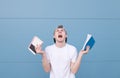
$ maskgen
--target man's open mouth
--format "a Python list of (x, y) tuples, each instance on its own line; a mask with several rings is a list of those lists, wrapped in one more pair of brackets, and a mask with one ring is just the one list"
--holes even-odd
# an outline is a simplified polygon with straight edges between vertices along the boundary
[(62, 35), (58, 35), (58, 38), (62, 38), (63, 36)]

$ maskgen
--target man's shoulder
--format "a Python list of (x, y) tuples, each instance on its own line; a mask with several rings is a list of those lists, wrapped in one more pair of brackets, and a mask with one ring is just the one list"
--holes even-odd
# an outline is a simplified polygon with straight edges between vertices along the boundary
[(76, 47), (72, 45), (67, 43), (66, 45), (67, 47), (72, 49), (76, 49)]
[(74, 46), (70, 44), (67, 44), (67, 48), (68, 46), (67, 50), (69, 51), (70, 55), (71, 56), (75, 54), (77, 54), (77, 48)]
[(54, 47), (56, 45), (54, 44), (50, 45), (49, 45), (44, 49), (49, 49)]

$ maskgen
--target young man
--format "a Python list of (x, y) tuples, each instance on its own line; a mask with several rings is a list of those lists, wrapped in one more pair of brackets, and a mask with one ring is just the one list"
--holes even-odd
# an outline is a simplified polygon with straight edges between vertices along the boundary
[(83, 55), (88, 53), (89, 49), (89, 47), (87, 47), (86, 51), (83, 51), (83, 50), (79, 52), (78, 56), (77, 53), (77, 51), (75, 47), (67, 43), (67, 33), (63, 26), (61, 25), (60, 25), (55, 29), (53, 38), (54, 40), (54, 44), (47, 47), (46, 47), (45, 51), (42, 51), (41, 46), (42, 45), (38, 45), (36, 48), (36, 52), (42, 55), (42, 63), (43, 67), (46, 72), (50, 72), (50, 78), (75, 78), (75, 74), (78, 70), (80, 66), (81, 60)]

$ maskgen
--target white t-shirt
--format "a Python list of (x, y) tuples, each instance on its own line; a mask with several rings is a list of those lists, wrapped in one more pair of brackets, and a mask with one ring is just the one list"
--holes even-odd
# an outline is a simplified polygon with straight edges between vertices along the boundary
[(77, 50), (74, 46), (67, 44), (63, 47), (61, 48), (56, 47), (56, 46), (54, 43), (53, 45), (49, 45), (51, 46), (46, 47), (45, 51), (49, 62), (51, 65), (50, 78), (75, 78), (75, 76), (70, 70), (70, 62), (75, 62), (75, 61), (77, 57)]

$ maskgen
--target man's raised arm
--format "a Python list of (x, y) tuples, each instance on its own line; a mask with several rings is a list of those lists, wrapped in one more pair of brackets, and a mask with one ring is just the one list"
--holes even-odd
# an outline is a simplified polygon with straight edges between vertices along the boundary
[(42, 52), (41, 45), (38, 45), (35, 49), (37, 54), (40, 54), (42, 57), (42, 63), (43, 67), (46, 72), (50, 72), (51, 68), (51, 66), (48, 60), (45, 52), (43, 50)]

